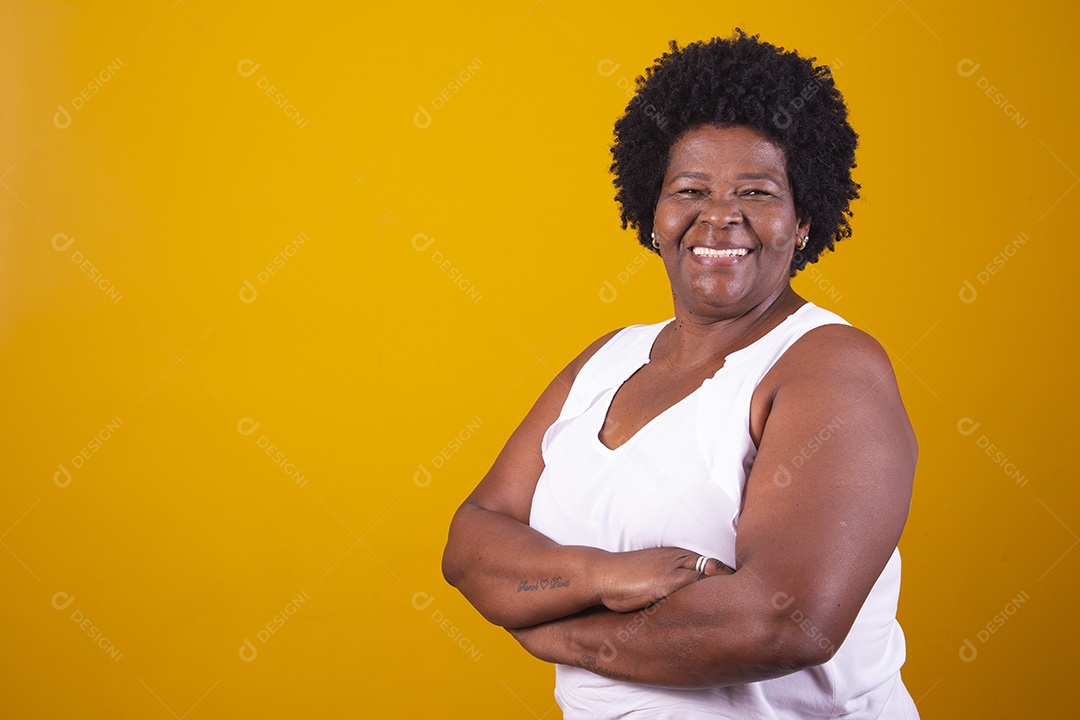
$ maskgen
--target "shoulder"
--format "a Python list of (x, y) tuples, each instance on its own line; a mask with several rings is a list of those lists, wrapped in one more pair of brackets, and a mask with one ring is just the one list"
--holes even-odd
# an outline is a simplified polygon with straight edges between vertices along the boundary
[(866, 368), (872, 370), (891, 370), (891, 363), (887, 353), (876, 339), (866, 332), (850, 325), (837, 323), (819, 325), (808, 330), (792, 344), (776, 364), (797, 364), (801, 366), (811, 365), (833, 370)]
[[(843, 417), (853, 419), (852, 425), (875, 429), (876, 441), (894, 442), (913, 463), (918, 452), (916, 439), (907, 414), (889, 355), (878, 341), (867, 333), (850, 325), (828, 324), (811, 329), (796, 341), (774, 366), (775, 375), (770, 382), (770, 416), (779, 408), (786, 414), (811, 422), (824, 417)], [(860, 443), (869, 446), (872, 440), (864, 438)]]
[[(770, 370), (759, 385), (752, 402), (751, 415), (751, 436), (759, 445), (768, 426), (804, 428), (825, 426), (837, 418), (844, 418), (848, 435), (856, 446), (880, 448), (880, 443), (893, 443), (912, 464), (918, 453), (917, 441), (907, 414), (889, 355), (878, 341), (866, 332), (846, 324), (827, 324), (810, 329), (791, 345)], [(859, 435), (864, 430), (871, 432), (872, 438)], [(793, 436), (802, 439), (801, 429)], [(844, 443), (832, 443), (839, 448)]]
[(566, 378), (571, 380), (576, 377), (582, 368), (595, 356), (598, 351), (616, 337), (635, 326), (627, 326), (612, 330), (598, 338), (591, 343), (568, 364), (562, 373)]
[(819, 325), (806, 331), (783, 353), (763, 379), (758, 389), (771, 401), (779, 392), (794, 393), (808, 392), (811, 396), (820, 398), (824, 395), (833, 401), (855, 400), (871, 393), (897, 394), (895, 374), (888, 354), (877, 340), (865, 331), (846, 324), (837, 317), (838, 322)]
[(615, 329), (598, 338), (591, 343), (564, 369), (563, 373), (574, 377), (588, 364), (595, 359), (602, 348), (610, 345), (617, 355), (620, 351), (636, 352), (640, 350), (640, 346), (646, 343), (652, 343), (658, 333), (666, 325), (671, 322), (671, 319), (654, 323), (639, 323)]
[(789, 347), (777, 364), (797, 365), (801, 369), (800, 376), (817, 376), (821, 373), (867, 372), (892, 374), (892, 365), (889, 355), (877, 340), (867, 332), (851, 325), (829, 324), (812, 327)]
[(574, 359), (573, 363), (579, 367), (590, 359), (604, 346), (616, 337), (636, 326), (625, 326), (610, 331), (599, 337), (591, 343)]

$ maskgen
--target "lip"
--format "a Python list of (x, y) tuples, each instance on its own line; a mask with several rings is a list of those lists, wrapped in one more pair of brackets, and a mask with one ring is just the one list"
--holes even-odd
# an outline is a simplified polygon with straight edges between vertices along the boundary
[[(688, 247), (686, 251), (692, 261), (707, 266), (734, 266), (742, 263), (749, 259), (754, 251), (753, 249), (734, 245), (712, 244), (699, 243), (699, 244)], [(694, 246), (714, 250), (745, 250), (747, 254), (740, 256), (714, 257), (696, 255), (693, 251)]]

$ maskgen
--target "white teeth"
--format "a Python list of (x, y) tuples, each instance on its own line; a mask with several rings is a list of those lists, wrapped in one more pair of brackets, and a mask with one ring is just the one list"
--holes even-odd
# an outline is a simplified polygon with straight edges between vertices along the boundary
[(748, 250), (743, 248), (735, 249), (714, 249), (702, 247), (693, 247), (692, 251), (696, 256), (713, 257), (741, 257), (746, 255)]

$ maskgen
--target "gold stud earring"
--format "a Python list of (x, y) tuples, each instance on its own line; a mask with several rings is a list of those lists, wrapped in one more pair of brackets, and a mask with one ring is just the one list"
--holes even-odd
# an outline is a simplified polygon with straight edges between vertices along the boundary
[(656, 237), (655, 232), (652, 232), (651, 236), (652, 240), (652, 245), (655, 249), (659, 250), (660, 247), (659, 242)]
[(803, 236), (795, 246), (798, 251), (804, 250), (807, 245), (809, 238), (809, 234)]

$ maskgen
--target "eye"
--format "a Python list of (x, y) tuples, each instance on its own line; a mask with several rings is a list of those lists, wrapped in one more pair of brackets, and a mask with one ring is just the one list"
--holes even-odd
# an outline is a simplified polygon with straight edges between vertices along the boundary
[(676, 191), (676, 194), (685, 195), (691, 195), (702, 194), (702, 190), (695, 188), (684, 188)]
[(755, 188), (750, 189), (746, 190), (741, 194), (749, 196), (769, 196), (772, 194), (762, 189)]

